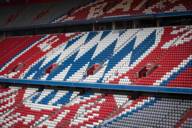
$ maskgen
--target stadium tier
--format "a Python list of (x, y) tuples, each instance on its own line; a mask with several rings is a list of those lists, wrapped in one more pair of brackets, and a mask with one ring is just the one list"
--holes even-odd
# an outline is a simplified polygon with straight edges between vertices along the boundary
[(55, 20), (54, 23), (57, 22), (61, 22), (78, 20), (101, 19), (114, 18), (125, 17), (130, 16), (130, 17), (143, 15), (144, 16), (154, 14), (165, 14), (183, 12), (191, 11), (192, 10), (191, 1), (187, 0), (152, 0), (154, 1), (148, 0), (97, 0), (88, 4), (72, 10), (66, 15), (63, 16)]
[[(136, 29), (117, 30), (86, 32), (54, 34), (33, 36), (13, 37), (9, 37), (1, 40), (0, 44), (1, 52), (0, 62), (1, 62), (0, 76), (3, 78), (16, 78), (21, 79), (44, 80), (61, 81), (78, 82), (101, 83), (132, 85), (160, 86), (179, 87), (192, 87), (191, 82), (192, 78), (191, 74), (192, 70), (192, 47), (191, 43), (192, 39), (192, 32), (191, 30), (192, 26), (175, 26), (171, 27), (144, 28)], [(5, 43), (13, 40), (15, 41), (11, 43)]]
[(141, 96), (135, 97), (130, 95), (122, 94), (101, 93), (88, 91), (84, 92), (68, 90), (51, 89), (45, 88), (45, 89), (25, 87), (15, 87), (11, 86), (8, 88), (0, 87), (0, 127), (5, 128), (54, 128), (52, 127), (61, 128), (138, 128), (144, 128), (148, 127), (157, 128), (155, 127), (164, 128), (189, 128), (192, 126), (191, 121), (192, 104), (192, 100), (188, 99), (181, 99), (167, 98), (147, 96)]
[(158, 16), (179, 15), (183, 15), (190, 14), (192, 10), (192, 5), (190, 0), (152, 0), (154, 1), (148, 0), (77, 0), (59, 0), (51, 3), (47, 2), (37, 4), (32, 2), (33, 3), (25, 5), (7, 6), (1, 6), (0, 15), (1, 16), (0, 23), (1, 28), (19, 27), (23, 26), (40, 25), (45, 24), (67, 22), (71, 21), (71, 22), (80, 20), (85, 22), (90, 19), (95, 20), (118, 19), (121, 17), (127, 18), (143, 16), (153, 16), (160, 15)]

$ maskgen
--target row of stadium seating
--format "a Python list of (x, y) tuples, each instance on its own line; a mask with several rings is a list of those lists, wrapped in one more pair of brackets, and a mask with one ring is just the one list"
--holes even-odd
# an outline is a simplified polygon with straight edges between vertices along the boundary
[[(0, 44), (3, 49), (11, 52), (3, 52), (1, 57), (1, 66), (0, 73), (1, 77), (11, 78), (44, 80), (63, 81), (102, 83), (122, 84), (129, 85), (146, 85), (184, 87), (191, 87), (192, 53), (191, 55), (192, 48), (191, 44), (192, 38), (191, 26), (179, 26), (177, 27), (170, 27), (148, 28), (107, 31), (83, 32), (75, 33), (57, 34), (33, 36), (15, 37), (9, 37), (6, 39), (2, 40)], [(6, 44), (10, 40), (17, 40), (12, 45)]]
[(94, 92), (88, 91), (84, 92), (69, 90), (52, 89), (46, 88), (46, 89), (23, 87), (13, 87), (11, 86), (7, 88), (0, 86), (0, 127), (5, 128), (29, 127), (46, 128), (60, 127), (77, 128), (94, 128), (98, 127), (107, 128), (119, 128), (138, 127), (142, 128), (151, 127), (161, 127), (165, 128), (176, 127), (190, 128), (192, 126), (191, 121), (191, 113), (192, 101), (189, 99), (178, 99), (152, 96), (140, 96), (133, 98), (133, 96), (125, 94), (117, 94)]
[[(0, 51), (1, 49), (0, 55), (1, 57), (0, 62), (0, 66), (4, 66), (2, 65), (10, 60), (9, 59), (21, 52), (22, 50), (30, 46), (31, 44), (31, 43), (40, 38), (40, 36), (36, 35), (38, 36), (33, 35), (35, 36), (31, 36), (17, 37), (11, 37), (7, 38), (2, 41), (1, 40), (1, 44)], [(10, 52), (7, 52), (8, 51)]]
[(1, 15), (0, 24), (1, 27), (13, 27), (24, 26), (37, 25), (62, 22), (80, 20), (87, 20), (97, 18), (95, 19), (109, 18), (123, 16), (137, 16), (153, 14), (165, 13), (165, 14), (169, 13), (186, 12), (192, 10), (191, 3), (189, 0), (156, 0), (154, 1), (148, 0), (94, 0), (96, 1), (89, 0), (66, 0), (64, 1), (48, 3), (43, 3), (35, 4), (24, 6), (10, 6), (1, 7), (0, 14)]

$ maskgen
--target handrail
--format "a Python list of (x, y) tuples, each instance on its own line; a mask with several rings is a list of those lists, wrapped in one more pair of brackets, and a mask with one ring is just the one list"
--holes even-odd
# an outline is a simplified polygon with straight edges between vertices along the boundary
[(54, 86), (61, 87), (78, 88), (98, 89), (109, 90), (127, 91), (141, 92), (156, 93), (160, 93), (177, 94), (192, 94), (192, 88), (182, 87), (174, 87), (158, 86), (140, 85), (127, 85), (115, 84), (97, 83), (79, 82), (58, 81), (46, 80), (36, 80), (18, 79), (14, 79), (0, 78), (0, 83), (5, 84), (19, 85), (23, 84), (23, 86), (26, 85), (34, 85), (49, 86), (56, 87)]

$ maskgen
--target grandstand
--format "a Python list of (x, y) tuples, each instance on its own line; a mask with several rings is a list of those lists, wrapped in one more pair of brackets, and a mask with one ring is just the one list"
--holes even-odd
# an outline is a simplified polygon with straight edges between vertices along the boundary
[(34, 0), (21, 0), (19, 1), (11, 0), (0, 2), (0, 45), (0, 127), (5, 128), (118, 128), (192, 128), (192, 23), (192, 4), (190, 0), (83, 0), (42, 0), (38, 1)]

